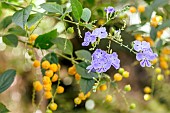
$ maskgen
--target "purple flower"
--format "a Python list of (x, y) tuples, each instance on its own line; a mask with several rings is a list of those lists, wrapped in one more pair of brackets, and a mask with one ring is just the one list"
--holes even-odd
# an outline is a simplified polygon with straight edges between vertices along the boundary
[(101, 39), (104, 38), (108, 37), (106, 36), (108, 35), (105, 27), (99, 27), (101, 28), (96, 28), (92, 33), (92, 34)]
[(140, 65), (143, 67), (148, 66), (146, 67), (151, 67), (151, 65), (150, 61), (154, 60), (158, 55), (155, 53), (154, 54), (151, 48), (150, 49), (150, 44), (148, 42), (144, 41), (140, 42), (142, 41), (134, 41), (134, 49), (139, 53), (136, 54), (136, 58), (139, 62), (140, 60)]
[(118, 56), (115, 52), (111, 54), (109, 54), (104, 51), (100, 49), (96, 49), (94, 53), (92, 55), (92, 60), (91, 65), (90, 65), (85, 69), (87, 69), (90, 71), (88, 72), (93, 71), (100, 73), (105, 72), (109, 69), (110, 69), (111, 66), (114, 66), (117, 70), (120, 66), (120, 59), (119, 61)]
[(91, 43), (93, 43), (97, 40), (96, 39), (95, 35), (92, 35), (89, 31), (85, 33), (84, 43), (83, 41), (82, 46), (87, 46)]
[(134, 50), (136, 50), (138, 52), (143, 50), (144, 49), (149, 49), (150, 47), (150, 43), (149, 43), (145, 41), (140, 42), (142, 41), (136, 41), (138, 40), (134, 41)]
[(115, 11), (115, 9), (113, 7), (109, 6), (106, 8), (105, 6), (105, 9), (104, 9), (107, 14), (112, 13), (116, 12)]

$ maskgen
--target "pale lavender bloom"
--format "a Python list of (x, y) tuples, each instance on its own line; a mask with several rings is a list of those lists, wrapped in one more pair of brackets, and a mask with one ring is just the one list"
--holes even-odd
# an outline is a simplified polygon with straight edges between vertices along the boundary
[(104, 38), (108, 37), (106, 36), (108, 35), (105, 27), (99, 27), (101, 28), (96, 28), (92, 33), (93, 35), (101, 39)]
[(136, 54), (136, 59), (139, 61), (141, 61), (140, 64), (142, 67), (148, 66), (146, 67), (151, 67), (151, 65), (150, 61), (154, 60), (158, 55), (155, 53), (154, 54), (151, 48), (147, 49), (142, 49), (144, 50)]
[(82, 46), (87, 46), (91, 43), (94, 43), (96, 41), (96, 37), (93, 35), (92, 35), (89, 31), (85, 33), (84, 42), (83, 41)]
[(117, 70), (120, 66), (120, 59), (119, 61), (118, 56), (115, 52), (111, 54), (109, 54), (104, 51), (100, 49), (96, 49), (94, 53), (92, 55), (92, 60), (91, 65), (90, 65), (85, 69), (87, 69), (90, 71), (88, 72), (93, 71), (100, 73), (105, 72), (109, 69), (110, 69), (111, 66), (114, 66)]
[(145, 41), (140, 42), (142, 41), (136, 41), (138, 40), (134, 41), (134, 50), (136, 50), (138, 52), (143, 50), (144, 49), (149, 49), (150, 47), (150, 43)]
[(116, 12), (115, 11), (115, 9), (113, 7), (109, 6), (106, 8), (105, 6), (105, 9), (104, 9), (107, 14), (112, 13)]

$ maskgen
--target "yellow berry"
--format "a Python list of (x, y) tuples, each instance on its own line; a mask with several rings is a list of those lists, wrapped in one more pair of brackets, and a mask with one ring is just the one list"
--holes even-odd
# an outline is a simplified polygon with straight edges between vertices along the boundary
[(80, 92), (78, 95), (78, 97), (82, 100), (86, 100), (86, 97), (83, 92)]
[(52, 82), (56, 82), (58, 79), (58, 75), (56, 74), (54, 74), (52, 78)]
[(160, 81), (164, 80), (164, 76), (161, 74), (160, 73), (157, 77), (157, 80)]
[(51, 91), (52, 87), (51, 88), (51, 84), (48, 84), (44, 85), (44, 90), (47, 91)]
[(130, 7), (130, 12), (133, 13), (135, 13), (136, 12), (136, 8), (133, 6)]
[(122, 79), (122, 75), (121, 75), (118, 73), (117, 72), (114, 76), (114, 80), (117, 81), (121, 81)]
[(161, 72), (161, 68), (157, 67), (155, 70), (156, 75), (157, 74), (160, 74)]
[(48, 110), (47, 108), (46, 113), (54, 113), (49, 109)]
[(105, 99), (106, 102), (112, 102), (113, 99), (111, 95), (107, 95)]
[(138, 7), (138, 11), (141, 13), (143, 13), (145, 11), (145, 7), (143, 5), (139, 5)]
[(41, 83), (39, 82), (41, 81), (35, 81), (34, 83), (33, 81), (33, 86), (36, 91), (41, 91), (43, 87)]
[(49, 69), (50, 65), (50, 62), (46, 60), (47, 61), (43, 61), (42, 64), (42, 68), (45, 69)]
[(163, 19), (162, 16), (157, 16), (156, 19), (158, 22), (162, 22)]
[(85, 96), (86, 96), (86, 98), (90, 97), (91, 93), (92, 92), (88, 92)]
[(58, 94), (60, 94), (64, 92), (64, 87), (60, 86), (58, 86), (56, 90)]
[(32, 34), (31, 36), (30, 34), (29, 41), (31, 43), (33, 43), (36, 39), (38, 36), (37, 34)]
[(165, 61), (160, 61), (160, 67), (163, 69), (168, 69), (168, 63)]
[(68, 69), (68, 74), (71, 75), (75, 75), (76, 73), (76, 69), (74, 65)]
[(144, 89), (144, 93), (148, 93), (146, 94), (151, 93), (151, 91), (152, 91), (150, 87), (146, 86)]
[(81, 77), (77, 72), (75, 75), (75, 79), (78, 80), (82, 79), (81, 78)]
[(58, 67), (57, 64), (51, 64), (49, 68), (51, 70), (54, 72), (57, 72), (58, 71)]
[(170, 70), (165, 70), (165, 74), (166, 76), (170, 75)]
[(118, 72), (121, 74), (125, 71), (124, 68), (119, 68)]
[(55, 103), (51, 103), (50, 105), (50, 109), (53, 111), (57, 110), (58, 105)]
[(157, 31), (157, 38), (160, 38), (163, 33), (162, 29), (161, 31)]
[(34, 67), (39, 67), (40, 66), (40, 62), (37, 60), (35, 60), (33, 64)]
[(101, 91), (103, 91), (107, 90), (107, 86), (108, 85), (104, 84), (99, 87)]
[(145, 94), (144, 97), (145, 102), (146, 101), (150, 100), (151, 97), (150, 94)]
[(153, 27), (157, 27), (158, 26), (158, 22), (157, 21), (153, 21), (149, 24)]
[(51, 70), (47, 70), (46, 72), (45, 70), (45, 75), (49, 77), (52, 77), (53, 75), (53, 71)]
[(155, 59), (151, 61), (153, 65), (157, 63), (158, 62), (158, 58), (155, 58)]
[(81, 104), (82, 100), (78, 97), (77, 96), (74, 100), (74, 103), (77, 105)]
[(122, 75), (124, 78), (128, 78), (129, 76), (129, 72), (125, 71), (122, 73)]
[(58, 69), (62, 68), (61, 67), (61, 65), (59, 64), (57, 64)]
[(50, 77), (46, 76), (43, 76), (43, 82), (44, 86), (46, 84), (51, 84), (51, 82)]
[(45, 98), (48, 99), (52, 98), (52, 94), (51, 91), (45, 91), (44, 94)]

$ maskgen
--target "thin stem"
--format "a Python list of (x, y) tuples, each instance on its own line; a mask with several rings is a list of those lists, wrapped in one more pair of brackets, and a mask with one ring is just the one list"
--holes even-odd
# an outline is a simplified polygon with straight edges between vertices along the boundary
[(43, 18), (43, 16), (38, 22), (37, 24), (30, 34), (30, 35), (33, 34), (33, 33), (38, 26), (41, 22)]

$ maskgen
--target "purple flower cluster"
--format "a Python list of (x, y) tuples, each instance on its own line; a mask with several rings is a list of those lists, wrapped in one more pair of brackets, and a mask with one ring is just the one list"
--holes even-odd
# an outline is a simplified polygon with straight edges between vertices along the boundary
[(136, 55), (136, 59), (139, 61), (141, 61), (140, 64), (142, 67), (148, 66), (146, 67), (151, 67), (151, 65), (150, 61), (154, 60), (158, 55), (155, 53), (154, 54), (151, 48), (150, 49), (150, 44), (148, 42), (144, 41), (140, 42), (142, 41), (134, 41), (134, 51), (135, 49), (138, 53)]
[(111, 14), (115, 12), (115, 9), (113, 7), (109, 6), (106, 8), (105, 6), (105, 9), (104, 9), (107, 14)]
[(91, 42), (91, 44), (95, 42), (97, 38), (97, 37), (101, 39), (104, 38), (108, 37), (106, 36), (108, 35), (105, 27), (99, 27), (101, 28), (96, 28), (96, 29), (92, 31), (92, 33), (88, 31), (88, 32), (85, 33), (84, 42), (83, 41), (82, 46), (88, 46)]
[(96, 49), (94, 53), (92, 55), (92, 60), (91, 65), (90, 65), (85, 69), (87, 69), (90, 71), (88, 72), (93, 71), (100, 73), (105, 72), (109, 69), (110, 69), (111, 66), (114, 66), (117, 70), (120, 66), (120, 59), (119, 61), (117, 53), (113, 52), (112, 54), (108, 54), (108, 53), (100, 49)]

